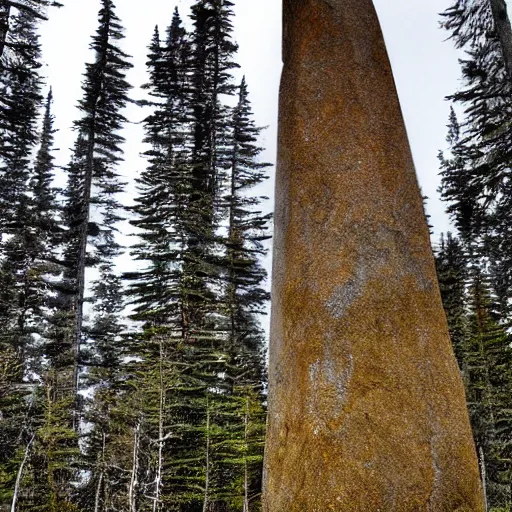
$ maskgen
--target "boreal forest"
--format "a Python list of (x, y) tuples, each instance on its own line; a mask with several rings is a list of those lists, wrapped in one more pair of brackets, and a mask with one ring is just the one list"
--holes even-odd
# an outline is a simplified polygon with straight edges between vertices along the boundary
[[(45, 76), (40, 31), (57, 10), (66, 9), (65, 0), (0, 0), (0, 512), (259, 512), (266, 422), (266, 333), (263, 320), (270, 299), (268, 277), (263, 262), (272, 238), (272, 217), (258, 188), (274, 170), (262, 157), (262, 128), (255, 123), (247, 80), (234, 80), (238, 69), (233, 0), (196, 0), (190, 9), (174, 12), (148, 35), (146, 81), (141, 90), (127, 82), (132, 59), (123, 47), (124, 30), (113, 0), (100, 0), (96, 31), (90, 37), (91, 62), (85, 62), (71, 157), (65, 166), (56, 164), (56, 132), (72, 128), (59, 124), (52, 111), (53, 91)], [(466, 389), (469, 412), (489, 511), (512, 511), (512, 49), (506, 46), (512, 39), (507, 15), (488, 0), (451, 0), (439, 18), (445, 38), (460, 51), (461, 86), (447, 100), (452, 107), (446, 128), (448, 149), (439, 153), (440, 192), (453, 223), (453, 231), (433, 240), (441, 292), (455, 352)], [(131, 173), (133, 184), (126, 183), (123, 130), (134, 120), (126, 118), (126, 107), (136, 103), (144, 125), (144, 168)], [(127, 188), (136, 192), (129, 204), (125, 203)], [(130, 269), (118, 264), (120, 258), (131, 260)]]

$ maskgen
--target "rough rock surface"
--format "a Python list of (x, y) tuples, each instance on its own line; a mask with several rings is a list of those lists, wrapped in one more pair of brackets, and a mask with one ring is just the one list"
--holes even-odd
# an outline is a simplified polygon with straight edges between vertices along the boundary
[(371, 0), (284, 0), (284, 67), (281, 90), (274, 276), (270, 368), (269, 427), (265, 466), (264, 512), (314, 512), (343, 511), (442, 512), (483, 511), (483, 499), (462, 384), (450, 343), (438, 288), (421, 197), (384, 42)]

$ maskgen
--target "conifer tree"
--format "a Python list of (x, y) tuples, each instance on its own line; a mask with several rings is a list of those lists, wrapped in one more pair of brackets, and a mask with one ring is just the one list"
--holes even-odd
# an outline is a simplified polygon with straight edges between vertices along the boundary
[[(81, 490), (80, 503), (83, 509), (97, 512), (108, 509), (119, 503), (122, 495), (126, 493), (126, 474), (123, 474), (119, 449), (126, 431), (124, 423), (129, 419), (122, 414), (119, 403), (127, 398), (123, 384), (126, 368), (123, 361), (124, 351), (124, 341), (121, 335), (123, 330), (122, 319), (124, 307), (122, 281), (116, 274), (112, 261), (100, 264), (100, 277), (92, 286), (94, 305), (93, 304), (94, 322), (88, 330), (89, 344), (84, 350), (88, 368), (86, 383), (92, 394), (85, 407), (85, 419), (89, 426), (85, 441), (86, 447), (82, 467), (87, 468), (88, 476), (86, 484)], [(118, 249), (117, 244), (111, 239), (112, 260)]]
[(475, 264), (476, 258), (467, 256), (460, 242), (450, 234), (441, 238), (441, 246), (436, 256), (437, 267), (442, 298), (447, 316), (452, 342), (463, 377), (472, 427), (487, 498), (490, 507), (510, 507), (510, 430), (512, 418), (510, 406), (510, 388), (512, 381), (512, 355), (509, 336), (504, 327), (500, 324), (490, 295), (487, 275), (482, 269), (482, 262)]
[(263, 150), (257, 143), (261, 128), (257, 128), (254, 123), (245, 78), (239, 87), (239, 99), (232, 116), (232, 130), (230, 151), (229, 192), (225, 197), (226, 205), (229, 211), (225, 266), (227, 267), (225, 300), (229, 311), (229, 333), (231, 346), (240, 350), (239, 357), (244, 350), (253, 360), (236, 362), (244, 370), (249, 367), (256, 372), (252, 377), (253, 382), (261, 384), (264, 372), (262, 360), (263, 352), (263, 336), (258, 316), (263, 314), (270, 295), (261, 287), (267, 276), (261, 264), (260, 260), (267, 252), (263, 245), (264, 241), (270, 238), (268, 226), (272, 215), (261, 213), (261, 203), (268, 198), (251, 195), (250, 190), (268, 178), (266, 171), (270, 164), (260, 162), (258, 158)]
[(225, 241), (225, 292), (224, 296), (228, 353), (230, 357), (228, 374), (231, 402), (231, 408), (227, 423), (231, 438), (224, 451), (225, 472), (222, 479), (232, 488), (224, 490), (229, 500), (236, 502), (238, 497), (243, 506), (239, 509), (244, 511), (257, 510), (261, 476), (263, 437), (265, 417), (263, 390), (265, 378), (264, 349), (264, 337), (260, 321), (269, 297), (262, 285), (266, 278), (266, 271), (262, 268), (260, 260), (266, 253), (263, 242), (270, 238), (268, 230), (270, 215), (261, 213), (261, 202), (267, 198), (254, 196), (250, 191), (265, 180), (268, 164), (260, 162), (258, 158), (263, 149), (256, 144), (262, 128), (256, 128), (253, 120), (245, 77), (239, 87), (238, 102), (233, 111), (229, 155), (229, 186), (225, 201), (228, 212), (228, 235)]
[(137, 498), (140, 505), (146, 504), (150, 510), (161, 510), (168, 496), (162, 472), (172, 464), (169, 458), (170, 446), (179, 435), (173, 425), (178, 423), (176, 411), (172, 411), (172, 403), (176, 404), (180, 386), (185, 386), (182, 377), (187, 366), (183, 345), (189, 322), (185, 308), (185, 295), (182, 268), (187, 245), (187, 202), (190, 191), (190, 164), (188, 154), (190, 135), (188, 128), (190, 114), (187, 94), (189, 41), (176, 9), (164, 43), (156, 29), (151, 43), (148, 64), (150, 83), (144, 87), (149, 91), (153, 113), (145, 119), (146, 141), (152, 147), (146, 154), (149, 164), (138, 181), (139, 192), (134, 209), (137, 218), (131, 222), (141, 231), (139, 235), (141, 243), (135, 245), (133, 251), (134, 259), (145, 263), (141, 271), (125, 275), (131, 282), (129, 291), (134, 308), (134, 319), (143, 323), (143, 333), (133, 336), (130, 346), (133, 355), (142, 359), (136, 373), (137, 388), (144, 398), (138, 433), (139, 445), (148, 446), (149, 457), (141, 457), (138, 464), (141, 475), (137, 478), (138, 486), (146, 486), (149, 499)]
[(189, 242), (191, 254), (190, 270), (185, 271), (189, 274), (190, 286), (194, 290), (201, 302), (212, 301), (213, 297), (208, 297), (207, 282), (215, 282), (220, 277), (215, 272), (217, 263), (214, 249), (218, 224), (222, 215), (219, 209), (223, 187), (226, 181), (225, 170), (229, 165), (227, 158), (227, 146), (229, 134), (229, 110), (223, 102), (223, 98), (234, 95), (236, 89), (232, 79), (231, 70), (239, 67), (233, 59), (238, 47), (232, 40), (232, 29), (233, 3), (228, 0), (198, 0), (192, 7), (192, 18), (194, 25), (192, 40), (192, 62), (191, 98), (193, 111), (192, 182), (192, 191), (191, 200), (195, 217), (190, 225), (192, 236)]
[[(52, 95), (50, 91), (47, 99), (39, 147), (29, 181), (30, 195), (26, 199), (24, 223), (5, 245), (4, 273), (9, 267), (17, 285), (14, 289), (13, 303), (18, 307), (8, 313), (12, 326), (10, 330), (5, 326), (4, 333), (9, 335), (25, 364), (23, 381), (18, 381), (17, 387), (31, 392), (23, 401), (28, 408), (27, 417), (18, 419), (18, 437), (21, 443), (14, 460), (17, 468), (16, 479), (10, 483), (9, 491), (13, 493), (12, 506), (29, 509), (43, 503), (65, 503), (57, 498), (62, 492), (42, 486), (41, 482), (49, 481), (52, 463), (56, 458), (60, 435), (47, 423), (56, 411), (56, 403), (47, 401), (53, 393), (54, 382), (48, 377), (56, 372), (51, 363), (53, 359), (50, 338), (54, 290), (53, 282), (62, 270), (58, 262), (57, 250), (60, 231), (58, 216), (57, 191), (52, 185), (54, 175), (53, 140), (54, 136), (53, 119), (51, 112)], [(51, 447), (45, 440), (51, 439)], [(65, 451), (69, 448), (65, 446), (61, 450)]]
[(211, 333), (205, 320), (211, 312), (210, 295), (198, 270), (200, 264), (190, 249), (190, 240), (197, 231), (197, 220), (202, 213), (196, 208), (190, 208), (193, 185), (190, 151), (193, 140), (190, 129), (191, 110), (189, 94), (190, 84), (190, 44), (176, 10), (163, 44), (156, 30), (151, 45), (148, 65), (151, 80), (147, 87), (152, 98), (153, 114), (146, 119), (147, 142), (152, 145), (147, 155), (150, 164), (139, 180), (139, 193), (134, 210), (138, 217), (133, 224), (142, 230), (140, 234), (141, 243), (134, 246), (134, 255), (137, 260), (147, 262), (143, 270), (126, 275), (132, 281), (130, 292), (135, 309), (134, 319), (143, 322), (143, 334), (133, 336), (132, 351), (142, 359), (137, 372), (138, 389), (145, 396), (139, 431), (139, 446), (146, 446), (149, 457), (140, 457), (138, 465), (143, 474), (137, 479), (138, 485), (148, 488), (145, 499), (139, 498), (139, 504), (155, 511), (167, 507), (199, 507), (208, 492), (209, 470), (207, 462), (210, 430), (207, 426), (208, 402), (206, 391), (215, 379), (215, 371), (225, 360), (215, 353), (215, 333)]
[[(512, 417), (510, 413), (510, 400), (511, 358), (510, 339), (505, 330), (498, 322), (492, 310), (492, 305), (485, 277), (480, 270), (475, 269), (469, 288), (470, 299), (469, 303), (470, 343), (466, 356), (469, 373), (468, 403), (475, 441), (480, 459), (481, 466), (485, 468), (485, 482), (489, 507), (510, 507), (510, 460), (504, 449), (508, 442)], [(500, 424), (500, 431), (498, 434), (498, 424)]]
[[(261, 395), (264, 367), (262, 359), (262, 335), (255, 319), (267, 294), (258, 287), (265, 276), (256, 259), (265, 252), (261, 246), (268, 217), (251, 208), (259, 203), (244, 196), (245, 191), (262, 180), (265, 164), (257, 164), (256, 157), (262, 151), (254, 143), (259, 132), (252, 123), (245, 85), (236, 114), (221, 104), (221, 96), (234, 93), (228, 73), (234, 65), (230, 60), (236, 48), (229, 40), (231, 3), (201, 2), (194, 7), (195, 31), (189, 41), (176, 11), (163, 44), (156, 29), (151, 45), (148, 64), (151, 81), (148, 86), (154, 111), (146, 120), (149, 166), (139, 181), (139, 194), (134, 210), (138, 217), (133, 224), (142, 230), (133, 254), (137, 260), (146, 262), (145, 269), (125, 276), (132, 281), (130, 292), (135, 309), (134, 319), (143, 322), (143, 334), (134, 336), (131, 349), (141, 358), (138, 376), (146, 397), (139, 430), (140, 446), (147, 446), (152, 456), (138, 458), (138, 465), (147, 467), (137, 479), (138, 485), (154, 490), (149, 494), (155, 511), (164, 505), (177, 510), (222, 510), (231, 505), (240, 510), (251, 500), (251, 510), (256, 510), (261, 462), (263, 411)], [(222, 255), (222, 245), (230, 243), (219, 234), (219, 220), (229, 217), (229, 207), (232, 211), (231, 258)], [(228, 293), (216, 292), (228, 288), (228, 281), (233, 285)], [(231, 332), (232, 323), (237, 325), (238, 332)], [(139, 497), (139, 507), (145, 500)]]
[(42, 100), (41, 91), (42, 81), (39, 75), (41, 64), (39, 37), (37, 33), (37, 20), (31, 12), (21, 10), (11, 16), (10, 29), (5, 42), (15, 48), (20, 48), (19, 52), (8, 52), (0, 62), (0, 242), (6, 234), (13, 234), (23, 223), (27, 206), (27, 187), (30, 174), (30, 160), (31, 152), (37, 143), (37, 133), (38, 111)]
[(466, 356), (468, 347), (469, 323), (467, 316), (467, 296), (466, 289), (468, 277), (468, 267), (467, 256), (459, 239), (450, 232), (445, 236), (441, 234), (440, 246), (436, 253), (436, 268), (444, 307), (446, 314), (453, 347), (459, 367), (463, 375), (464, 381), (467, 377), (467, 365)]
[(4, 54), (5, 50), (9, 50), (14, 53), (18, 52), (22, 52), (26, 49), (25, 45), (9, 41), (8, 37), (9, 33), (13, 30), (11, 26), (12, 20), (16, 12), (26, 13), (36, 20), (47, 20), (47, 6), (62, 6), (59, 2), (48, 0), (2, 0), (0, 7), (0, 62)]
[[(463, 88), (450, 98), (461, 113), (457, 116), (452, 108), (449, 129), (450, 155), (441, 155), (443, 198), (449, 202), (448, 209), (461, 235), (469, 281), (465, 288), (466, 300), (465, 304), (467, 333), (464, 353), (465, 381), (473, 430), (482, 469), (489, 507), (511, 507), (509, 430), (510, 424), (510, 386), (512, 382), (509, 335), (507, 329), (510, 324), (510, 302), (512, 291), (512, 261), (510, 257), (510, 186), (508, 177), (511, 165), (510, 141), (511, 137), (510, 122), (512, 81), (511, 50), (512, 35), (506, 9), (502, 0), (457, 0), (444, 14), (444, 24), (456, 46), (465, 51), (465, 57), (461, 61)], [(460, 335), (452, 331), (456, 352)], [(452, 296), (461, 291), (452, 289)]]
[(494, 292), (499, 291), (503, 306), (511, 295), (511, 275), (512, 263), (508, 249), (510, 245), (510, 189), (508, 175), (510, 170), (512, 154), (510, 150), (511, 129), (509, 119), (512, 106), (512, 83), (507, 72), (507, 51), (503, 34), (504, 25), (510, 25), (507, 19), (502, 19), (497, 15), (506, 16), (506, 11), (496, 9), (497, 2), (486, 0), (457, 0), (443, 15), (443, 25), (450, 33), (455, 45), (465, 51), (466, 57), (460, 60), (464, 87), (450, 98), (464, 109), (462, 121), (458, 121), (452, 110), (449, 137), (451, 156), (442, 160), (442, 191), (444, 199), (450, 203), (449, 210), (466, 243), (471, 243), (495, 263), (502, 277), (500, 283), (496, 283)]
[[(240, 67), (233, 60), (238, 47), (232, 40), (231, 34), (233, 29), (231, 20), (233, 3), (228, 0), (199, 0), (192, 7), (192, 19), (194, 23), (192, 68), (193, 66), (192, 96), (194, 115), (194, 144), (193, 148), (194, 180), (194, 190), (197, 195), (203, 195), (205, 201), (212, 200), (216, 193), (223, 177), (222, 172), (225, 154), (223, 150), (226, 140), (226, 134), (229, 112), (221, 103), (221, 96), (234, 95), (235, 87), (232, 81), (231, 70)], [(205, 219), (211, 223), (213, 218)]]
[[(124, 38), (119, 18), (115, 14), (115, 6), (111, 0), (102, 0), (99, 15), (99, 26), (90, 46), (95, 53), (95, 62), (87, 65), (83, 87), (84, 95), (78, 106), (84, 116), (74, 123), (78, 135), (71, 164), (68, 169), (69, 178), (66, 193), (67, 200), (66, 217), (68, 228), (66, 257), (68, 269), (65, 276), (70, 294), (69, 308), (73, 313), (72, 333), (68, 338), (66, 350), (71, 351), (74, 357), (73, 388), (76, 394), (79, 383), (81, 345), (83, 338), (83, 309), (86, 286), (85, 279), (86, 267), (108, 260), (109, 255), (102, 254), (112, 233), (115, 214), (111, 212), (118, 210), (116, 195), (123, 189), (116, 168), (122, 158), (121, 144), (124, 140), (119, 132), (126, 120), (121, 111), (129, 100), (127, 94), (130, 87), (125, 78), (126, 71), (132, 66), (127, 61), (128, 56), (118, 47), (118, 42)], [(95, 255), (88, 254), (88, 243), (96, 246)], [(94, 209), (94, 221), (91, 215)]]

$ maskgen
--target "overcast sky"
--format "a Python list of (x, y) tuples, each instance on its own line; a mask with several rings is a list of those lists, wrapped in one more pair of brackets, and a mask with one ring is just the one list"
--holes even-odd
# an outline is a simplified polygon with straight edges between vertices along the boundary
[[(436, 233), (450, 229), (436, 190), (439, 184), (437, 155), (439, 150), (445, 147), (446, 127), (450, 105), (443, 99), (459, 87), (458, 55), (450, 41), (445, 41), (447, 34), (439, 28), (439, 14), (452, 4), (453, 0), (374, 0), (379, 16), (389, 52), (421, 186), (430, 199), (428, 205)], [(48, 81), (54, 89), (55, 100), (54, 111), (58, 129), (59, 164), (67, 164), (74, 137), (70, 127), (78, 115), (75, 106), (81, 94), (80, 87), (85, 62), (92, 58), (88, 50), (91, 35), (96, 29), (99, 0), (65, 0), (65, 8), (53, 10), (50, 21), (42, 26), (44, 56)], [(266, 148), (264, 161), (275, 162), (276, 148), (278, 90), (281, 68), (281, 2), (277, 0), (236, 0), (235, 38), (239, 46), (240, 77), (242, 73), (246, 75), (257, 122), (261, 126), (269, 126), (262, 136), (262, 143)], [(132, 96), (137, 99), (143, 96), (138, 87), (147, 81), (145, 65), (147, 49), (155, 25), (159, 23), (162, 32), (170, 22), (174, 6), (178, 6), (183, 17), (187, 16), (192, 0), (116, 0), (117, 12), (126, 29), (125, 51), (133, 56), (134, 69), (128, 77), (134, 88)], [(144, 160), (140, 158), (142, 129), (139, 123), (144, 114), (135, 106), (128, 108), (128, 117), (133, 124), (126, 131), (126, 161), (120, 170), (131, 184), (144, 165)], [(266, 186), (267, 195), (273, 195), (273, 178)]]

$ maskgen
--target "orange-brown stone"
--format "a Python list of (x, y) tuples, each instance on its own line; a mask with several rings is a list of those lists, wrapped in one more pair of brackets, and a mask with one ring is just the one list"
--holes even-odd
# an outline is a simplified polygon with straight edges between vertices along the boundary
[(484, 509), (478, 470), (460, 375), (453, 355), (439, 293), (421, 197), (384, 42), (371, 0), (284, 0), (284, 69), (281, 88), (270, 371), (269, 426), (265, 465), (264, 512), (325, 512), (332, 511), (377, 512), (480, 512)]

